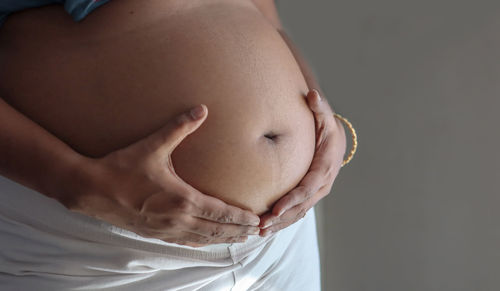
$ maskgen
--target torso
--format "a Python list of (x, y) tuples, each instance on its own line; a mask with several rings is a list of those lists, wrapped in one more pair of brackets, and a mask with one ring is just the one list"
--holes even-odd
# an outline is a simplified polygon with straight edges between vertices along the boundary
[[(280, 197), (295, 186), (307, 171), (314, 153), (314, 119), (304, 100), (307, 85), (292, 54), (279, 34), (263, 17), (249, 0), (170, 0), (153, 0), (149, 1), (121, 0), (107, 3), (94, 11), (79, 23), (73, 22), (60, 6), (50, 6), (12, 14), (0, 31), (0, 96), (17, 109), (84, 155), (98, 157), (129, 144), (153, 132), (178, 114), (200, 103), (208, 106), (208, 118), (198, 130), (186, 138), (173, 153), (173, 164), (179, 176), (204, 193), (218, 197), (229, 203), (261, 213), (267, 210)], [(273, 142), (265, 134), (278, 134)]]

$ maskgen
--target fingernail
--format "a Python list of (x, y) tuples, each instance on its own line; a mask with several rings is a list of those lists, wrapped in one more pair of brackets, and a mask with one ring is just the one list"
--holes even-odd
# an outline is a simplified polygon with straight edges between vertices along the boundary
[(193, 120), (197, 120), (204, 116), (204, 109), (202, 105), (199, 105), (191, 109), (190, 113), (192, 117)]
[(252, 229), (248, 231), (248, 234), (252, 235), (256, 235), (260, 233), (260, 228), (252, 228)]
[(250, 221), (250, 225), (253, 226), (259, 226), (260, 222), (260, 221), (259, 217), (258, 219), (253, 219)]
[(272, 221), (270, 220), (268, 220), (263, 226), (263, 228), (267, 228), (272, 225)]

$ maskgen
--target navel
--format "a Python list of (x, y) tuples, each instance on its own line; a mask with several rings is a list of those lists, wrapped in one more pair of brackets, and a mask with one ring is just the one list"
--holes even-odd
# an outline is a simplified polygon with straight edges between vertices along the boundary
[(269, 132), (265, 134), (264, 133), (264, 137), (270, 141), (277, 142), (278, 139), (280, 135), (275, 133), (271, 131), (272, 132)]

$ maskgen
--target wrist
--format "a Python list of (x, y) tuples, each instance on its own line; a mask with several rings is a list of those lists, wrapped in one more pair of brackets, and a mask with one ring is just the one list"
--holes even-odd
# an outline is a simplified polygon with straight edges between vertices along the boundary
[(73, 152), (58, 163), (54, 163), (52, 167), (48, 172), (46, 176), (48, 178), (44, 186), (44, 190), (46, 195), (58, 201), (66, 207), (71, 210), (75, 208), (79, 197), (90, 191), (93, 179), (91, 174), (92, 172), (92, 159), (75, 152)]

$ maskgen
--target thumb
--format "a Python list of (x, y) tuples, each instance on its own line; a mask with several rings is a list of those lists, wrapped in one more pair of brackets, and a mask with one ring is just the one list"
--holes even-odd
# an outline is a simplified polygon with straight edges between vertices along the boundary
[(321, 103), (323, 102), (319, 92), (315, 89), (311, 89), (306, 96), (308, 105), (313, 112), (317, 114), (319, 114), (324, 113), (322, 109)]
[(328, 119), (332, 117), (333, 113), (332, 109), (330, 107), (326, 98), (320, 96), (320, 93), (315, 89), (311, 89), (308, 93), (306, 97), (309, 108), (313, 111), (316, 120), (321, 123)]
[(200, 127), (205, 120), (207, 115), (207, 108), (203, 103), (183, 113), (176, 117), (161, 128), (146, 138), (146, 142), (149, 148), (158, 153), (158, 151), (170, 154), (186, 137)]

